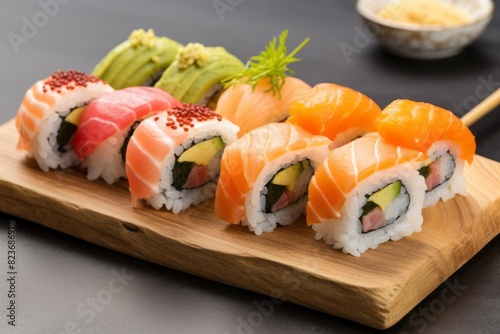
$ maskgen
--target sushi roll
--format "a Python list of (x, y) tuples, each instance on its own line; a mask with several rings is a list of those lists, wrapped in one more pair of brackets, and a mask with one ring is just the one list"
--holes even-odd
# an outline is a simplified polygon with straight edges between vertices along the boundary
[(80, 164), (71, 146), (73, 136), (78, 126), (81, 117), (87, 105), (93, 100), (113, 91), (111, 86), (94, 76), (74, 70), (66, 71), (57, 71), (50, 76), (37, 82), (29, 88), (24, 97), (16, 115), (16, 125), (19, 135), (17, 149), (27, 151), (28, 156), (34, 158), (42, 170), (47, 172), (51, 169), (72, 167)]
[(116, 89), (120, 89), (133, 86), (153, 86), (168, 66), (174, 61), (178, 50), (183, 45), (169, 38), (156, 36), (152, 28), (146, 31), (142, 29), (138, 29), (131, 32), (127, 40), (121, 43), (111, 50), (93, 69), (92, 74), (104, 80)]
[(269, 79), (263, 79), (254, 87), (248, 84), (243, 83), (230, 87), (222, 93), (217, 104), (216, 112), (226, 117), (240, 127), (239, 137), (252, 130), (258, 127), (269, 123), (285, 121), (289, 116), (290, 105), (295, 101), (304, 97), (311, 90), (311, 86), (300, 79), (293, 77), (287, 77), (281, 89), (281, 97), (269, 91), (270, 83)]
[(91, 102), (80, 120), (80, 124), (74, 136), (72, 146), (78, 158), (82, 163), (82, 167), (87, 169), (87, 178), (92, 181), (101, 177), (110, 185), (122, 177), (126, 177), (125, 166), (126, 150), (129, 139), (137, 125), (144, 119), (159, 112), (170, 109), (180, 104), (180, 102), (164, 91), (151, 87), (130, 87), (117, 90)]
[(339, 147), (367, 133), (376, 131), (378, 121), (381, 111), (380, 107), (371, 99), (363, 94), (350, 88), (330, 83), (323, 83), (315, 85), (308, 95), (304, 98), (293, 103), (290, 108), (290, 117), (287, 122), (297, 125), (314, 134), (323, 135), (329, 138), (333, 141), (332, 148)]
[(221, 81), (230, 75), (233, 71), (239, 71), (245, 66), (238, 58), (231, 54), (224, 47), (206, 47), (199, 43), (190, 43), (178, 50), (175, 61), (167, 69), (155, 85), (155, 87), (162, 89), (168, 92), (183, 103), (190, 103), (194, 104), (207, 105), (211, 108), (215, 107), (217, 100), (222, 90)]
[(147, 203), (157, 210), (164, 207), (176, 214), (192, 205), (196, 205), (202, 201), (213, 198), (219, 173), (221, 156), (225, 146), (231, 144), (236, 138), (238, 127), (206, 107), (192, 104), (183, 104), (144, 120), (136, 129), (130, 139), (126, 154), (126, 171), (129, 182), (132, 206), (137, 206), (137, 199), (145, 199)]
[(227, 147), (222, 156), (220, 178), (217, 187), (215, 202), (215, 212), (222, 219), (233, 224), (241, 223), (246, 226), (257, 235), (275, 230), (277, 224), (288, 225), (297, 220), (304, 211), (307, 200), (307, 188), (315, 169), (323, 160), (327, 156), (331, 142), (328, 138), (321, 136), (315, 136), (296, 126), (285, 123), (270, 123), (249, 132)]
[(294, 56), (309, 40), (304, 40), (298, 47), (289, 54), (287, 54), (286, 42), (288, 31), (284, 30), (280, 36), (278, 46), (275, 37), (259, 55), (251, 57), (244, 70), (234, 73), (222, 82), (225, 88), (218, 101), (215, 111), (228, 119), (240, 127), (239, 137), (256, 128), (269, 123), (286, 121), (290, 114), (290, 107), (294, 102), (303, 98), (310, 92), (311, 86), (299, 78), (291, 76), (294, 72), (286, 66), (290, 63), (299, 61)]
[(420, 173), (425, 177), (427, 187), (425, 197), (424, 208), (437, 203), (441, 198), (444, 202), (458, 194), (466, 196), (465, 178), (463, 174), (464, 161), (471, 163), (475, 153), (476, 145), (474, 136), (468, 128), (452, 112), (428, 103), (418, 102), (407, 100), (396, 100), (383, 109), (377, 129), (381, 136), (391, 143), (420, 151), (427, 154), (429, 158), (420, 169)]
[(421, 212), (425, 193), (425, 181), (418, 171), (422, 162), (428, 158), (424, 153), (391, 145), (375, 133), (370, 133), (343, 146), (333, 150), (318, 168), (312, 178), (308, 189), (309, 199), (306, 209), (307, 222), (316, 232), (316, 239), (322, 239), (328, 244), (347, 253), (357, 256), (369, 249), (374, 249), (380, 244), (390, 240), (398, 240), (420, 230), (423, 220)]

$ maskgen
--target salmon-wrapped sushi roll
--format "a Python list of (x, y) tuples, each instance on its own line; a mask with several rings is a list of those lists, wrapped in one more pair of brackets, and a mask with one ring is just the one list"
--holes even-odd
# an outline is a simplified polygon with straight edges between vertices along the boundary
[(314, 86), (307, 96), (293, 103), (290, 108), (290, 116), (287, 122), (297, 125), (314, 134), (326, 136), (333, 141), (332, 148), (339, 147), (367, 133), (376, 131), (378, 121), (381, 111), (380, 107), (371, 99), (365, 95), (350, 88), (330, 83), (322, 83)]
[(132, 206), (137, 206), (137, 199), (146, 199), (147, 203), (156, 209), (165, 207), (175, 213), (208, 199), (213, 198), (219, 173), (221, 156), (225, 146), (233, 142), (236, 138), (238, 127), (206, 107), (192, 104), (183, 104), (144, 120), (136, 129), (130, 139), (126, 154), (126, 169), (131, 195)]
[(80, 124), (74, 136), (72, 146), (78, 158), (82, 163), (82, 167), (87, 168), (87, 178), (92, 181), (102, 177), (109, 185), (126, 176), (125, 167), (125, 154), (129, 139), (137, 125), (144, 119), (159, 112), (170, 109), (175, 106), (180, 105), (179, 101), (166, 92), (152, 87), (128, 87), (113, 92), (91, 102), (80, 120)]
[(18, 143), (18, 149), (27, 151), (27, 155), (34, 158), (42, 170), (47, 171), (51, 168), (65, 168), (78, 165), (79, 161), (71, 147), (73, 137), (86, 106), (93, 100), (114, 90), (113, 88), (103, 81), (95, 76), (74, 70), (58, 71), (50, 76), (37, 82), (26, 92), (16, 116), (16, 125), (20, 135)]
[(271, 232), (278, 224), (285, 225), (291, 224), (303, 213), (307, 199), (307, 187), (315, 169), (323, 160), (327, 156), (331, 142), (328, 138), (321, 136), (315, 136), (296, 126), (285, 123), (271, 123), (255, 129), (249, 132), (226, 148), (222, 157), (220, 177), (217, 187), (215, 206), (216, 214), (224, 220), (234, 224), (242, 223), (258, 235), (264, 232)]
[(427, 157), (424, 153), (391, 145), (375, 133), (370, 133), (343, 146), (332, 151), (319, 167), (311, 180), (308, 191), (309, 197), (306, 212), (307, 222), (316, 232), (316, 239), (321, 239), (346, 253), (358, 256), (369, 248), (374, 249), (380, 244), (390, 240), (398, 240), (421, 230), (423, 218), (421, 213), (425, 189), (425, 182), (418, 170)]
[(465, 179), (463, 174), (464, 162), (472, 163), (476, 147), (474, 136), (464, 123), (451, 112), (428, 103), (418, 102), (407, 100), (397, 100), (389, 104), (383, 111), (377, 129), (381, 136), (393, 144), (417, 150), (427, 154), (429, 158), (420, 169), (420, 173), (425, 177), (427, 187), (425, 196), (424, 207), (437, 203), (440, 199), (447, 200), (453, 197), (457, 194), (466, 195)]

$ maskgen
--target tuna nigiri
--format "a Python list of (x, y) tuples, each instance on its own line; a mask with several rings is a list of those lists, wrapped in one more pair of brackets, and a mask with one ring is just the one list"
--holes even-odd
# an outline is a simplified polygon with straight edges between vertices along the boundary
[(113, 88), (103, 81), (96, 77), (85, 73), (73, 70), (57, 71), (50, 76), (35, 83), (26, 93), (16, 115), (16, 126), (20, 135), (18, 143), (18, 149), (27, 151), (28, 155), (36, 160), (40, 168), (45, 171), (59, 167), (64, 168), (79, 165), (75, 154), (71, 148), (71, 141), (78, 126), (79, 120), (87, 104), (94, 99), (113, 91)]
[(427, 158), (425, 154), (415, 150), (398, 147), (390, 144), (375, 133), (370, 133), (343, 146), (333, 150), (317, 169), (309, 185), (308, 191), (309, 201), (306, 208), (307, 223), (316, 231), (316, 239), (323, 239), (335, 248), (342, 248), (344, 252), (357, 256), (369, 248), (375, 249), (378, 244), (391, 240), (397, 240), (420, 230), (423, 219), (421, 212), (424, 197), (425, 181), (418, 171), (421, 165)]
[(74, 136), (73, 143), (73, 149), (79, 159), (83, 162), (82, 166), (88, 169), (88, 180), (94, 180), (101, 176), (110, 185), (121, 177), (125, 177), (125, 153), (128, 140), (136, 125), (145, 118), (162, 111), (170, 109), (180, 104), (180, 102), (167, 93), (159, 89), (151, 87), (130, 87), (113, 92), (93, 101), (88, 106), (81, 119), (79, 127)]
[(228, 119), (240, 127), (239, 137), (253, 129), (265, 124), (273, 122), (280, 122), (286, 120), (289, 115), (289, 108), (293, 102), (304, 97), (311, 90), (311, 86), (300, 79), (291, 76), (294, 72), (286, 66), (290, 63), (298, 61), (294, 56), (308, 41), (307, 39), (288, 55), (286, 46), (287, 30), (280, 35), (278, 47), (274, 38), (261, 54), (250, 58), (245, 70), (234, 74), (223, 82), (226, 89), (219, 98), (215, 111)]
[(217, 179), (220, 167), (220, 158), (225, 146), (233, 142), (236, 138), (238, 127), (223, 118), (206, 107), (190, 104), (185, 104), (156, 115), (145, 120), (137, 127), (130, 139), (126, 154), (126, 171), (129, 182), (132, 206), (136, 206), (138, 199), (145, 199), (154, 208), (159, 209), (163, 206), (175, 213), (214, 196)]
[(314, 134), (323, 135), (334, 141), (333, 147), (339, 147), (354, 139), (363, 135), (368, 132), (376, 131), (376, 128), (381, 109), (373, 100), (359, 92), (347, 87), (329, 83), (315, 85), (307, 96), (293, 103), (290, 108), (290, 115), (288, 122), (297, 125)]
[(304, 210), (307, 199), (307, 186), (315, 168), (328, 154), (331, 142), (328, 138), (321, 136), (315, 136), (296, 126), (285, 123), (270, 123), (249, 132), (226, 148), (222, 157), (220, 177), (217, 187), (215, 203), (216, 214), (222, 219), (234, 224), (242, 223), (247, 226), (258, 235), (264, 232), (271, 232), (278, 224), (285, 225), (290, 224), (298, 218)]
[(458, 194), (467, 195), (463, 173), (464, 160), (471, 163), (473, 159), (476, 147), (474, 136), (464, 123), (451, 112), (428, 103), (405, 100), (396, 100), (387, 106), (383, 111), (376, 130), (390, 143), (418, 150), (427, 154), (430, 158), (421, 169), (421, 173), (426, 179), (427, 189), (424, 207), (435, 204), (439, 199), (446, 200), (451, 198)]

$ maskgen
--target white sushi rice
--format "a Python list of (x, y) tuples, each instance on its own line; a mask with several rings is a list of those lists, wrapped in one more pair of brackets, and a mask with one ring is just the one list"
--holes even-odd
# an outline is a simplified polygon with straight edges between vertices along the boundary
[[(424, 178), (416, 171), (414, 163), (409, 162), (374, 174), (359, 183), (357, 187), (347, 196), (346, 201), (341, 211), (342, 219), (333, 219), (311, 226), (316, 232), (316, 240), (322, 239), (328, 244), (347, 253), (357, 256), (369, 249), (374, 249), (380, 244), (391, 240), (395, 241), (420, 231), (423, 220), (421, 211), (426, 187)], [(367, 203), (366, 195), (374, 192), (400, 179), (404, 189), (388, 209), (390, 217), (399, 216), (394, 222), (379, 229), (363, 234), (360, 218), (363, 206)], [(401, 214), (401, 207), (408, 207), (405, 213)], [(407, 200), (409, 196), (409, 204)]]
[(112, 184), (121, 178), (126, 178), (125, 164), (123, 161), (121, 153), (121, 149), (130, 130), (130, 128), (126, 128), (113, 136), (108, 138), (95, 148), (91, 155), (86, 158), (82, 164), (82, 168), (87, 168), (87, 179), (92, 181), (102, 177), (107, 184)]
[(37, 162), (40, 168), (46, 172), (50, 169), (62, 168), (66, 168), (78, 165), (79, 163), (73, 150), (69, 150), (66, 152), (60, 152), (57, 140), (57, 134), (61, 125), (63, 117), (67, 116), (69, 112), (73, 109), (87, 104), (94, 99), (114, 90), (108, 84), (101, 82), (96, 83), (88, 83), (86, 87), (77, 86), (72, 90), (65, 90), (63, 94), (58, 94), (50, 92), (56, 101), (52, 110), (46, 112), (46, 116), (41, 122), (31, 144), (31, 148), (28, 152), (28, 156), (33, 157)]
[[(308, 148), (301, 151), (294, 151), (286, 153), (279, 158), (265, 166), (256, 180), (253, 189), (245, 195), (245, 208), (246, 216), (242, 221), (242, 225), (246, 226), (257, 235), (261, 235), (264, 232), (272, 232), (277, 226), (277, 224), (284, 225), (289, 225), (299, 218), (304, 211), (308, 199), (306, 195), (294, 203), (280, 210), (273, 213), (265, 213), (265, 194), (268, 192), (265, 186), (274, 176), (278, 171), (295, 163), (308, 159), (314, 171), (320, 163), (325, 159), (329, 152), (328, 146), (321, 146), (319, 147)], [(308, 184), (312, 175), (304, 178), (304, 182)]]
[(60, 127), (62, 120), (56, 112), (40, 123), (37, 134), (32, 143), (30, 151), (28, 152), (28, 156), (32, 156), (37, 162), (39, 166), (43, 171), (47, 172), (51, 169), (62, 168), (66, 168), (78, 165), (78, 161), (75, 153), (71, 150), (63, 153), (59, 152), (59, 146), (55, 140), (54, 140)]
[(215, 155), (208, 166), (209, 170), (209, 182), (197, 188), (186, 189), (178, 190), (172, 186), (173, 180), (173, 170), (177, 156), (178, 156), (193, 145), (214, 137), (220, 136), (225, 145), (228, 145), (237, 139), (237, 133), (239, 129), (236, 125), (224, 119), (220, 121), (214, 119), (203, 122), (194, 121), (195, 126), (188, 131), (188, 139), (173, 149), (169, 153), (163, 160), (161, 178), (159, 184), (160, 190), (158, 194), (146, 199), (147, 203), (157, 210), (164, 207), (175, 214), (192, 206), (214, 197), (220, 169), (222, 150)]
[[(392, 224), (395, 220), (407, 211), (408, 206), (410, 202), (410, 197), (407, 191), (406, 192), (406, 187), (402, 186), (399, 194), (389, 204), (385, 210), (384, 213), (388, 224)], [(365, 206), (366, 202), (361, 205)]]
[[(465, 184), (465, 178), (463, 174), (464, 162), (460, 157), (460, 147), (452, 142), (448, 141), (440, 141), (434, 143), (429, 149), (427, 153), (431, 160), (432, 161), (442, 157), (443, 159), (442, 167), (440, 171), (441, 175), (446, 176), (448, 179), (432, 190), (426, 193), (424, 203), (424, 208), (436, 204), (440, 199), (444, 201), (452, 198), (457, 194), (465, 196), (467, 195), (467, 190)], [(454, 161), (451, 161), (450, 154)], [(445, 154), (449, 151), (449, 155)]]

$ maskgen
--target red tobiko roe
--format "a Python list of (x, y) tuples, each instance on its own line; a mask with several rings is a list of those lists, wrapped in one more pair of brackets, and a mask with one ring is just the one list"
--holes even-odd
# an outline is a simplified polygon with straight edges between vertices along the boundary
[(94, 83), (101, 82), (102, 80), (92, 75), (82, 72), (74, 70), (68, 70), (66, 71), (58, 71), (54, 73), (48, 78), (44, 81), (43, 92), (47, 92), (48, 89), (60, 93), (62, 87), (66, 87), (66, 89), (71, 90), (78, 86), (82, 87), (86, 87), (88, 83)]
[(175, 107), (168, 111), (167, 112), (167, 121), (166, 126), (174, 130), (181, 126), (186, 133), (189, 129), (189, 127), (194, 127), (193, 121), (196, 120), (200, 122), (213, 119), (217, 119), (218, 121), (222, 121), (222, 116), (216, 113), (207, 107), (202, 105), (198, 105), (186, 103)]

